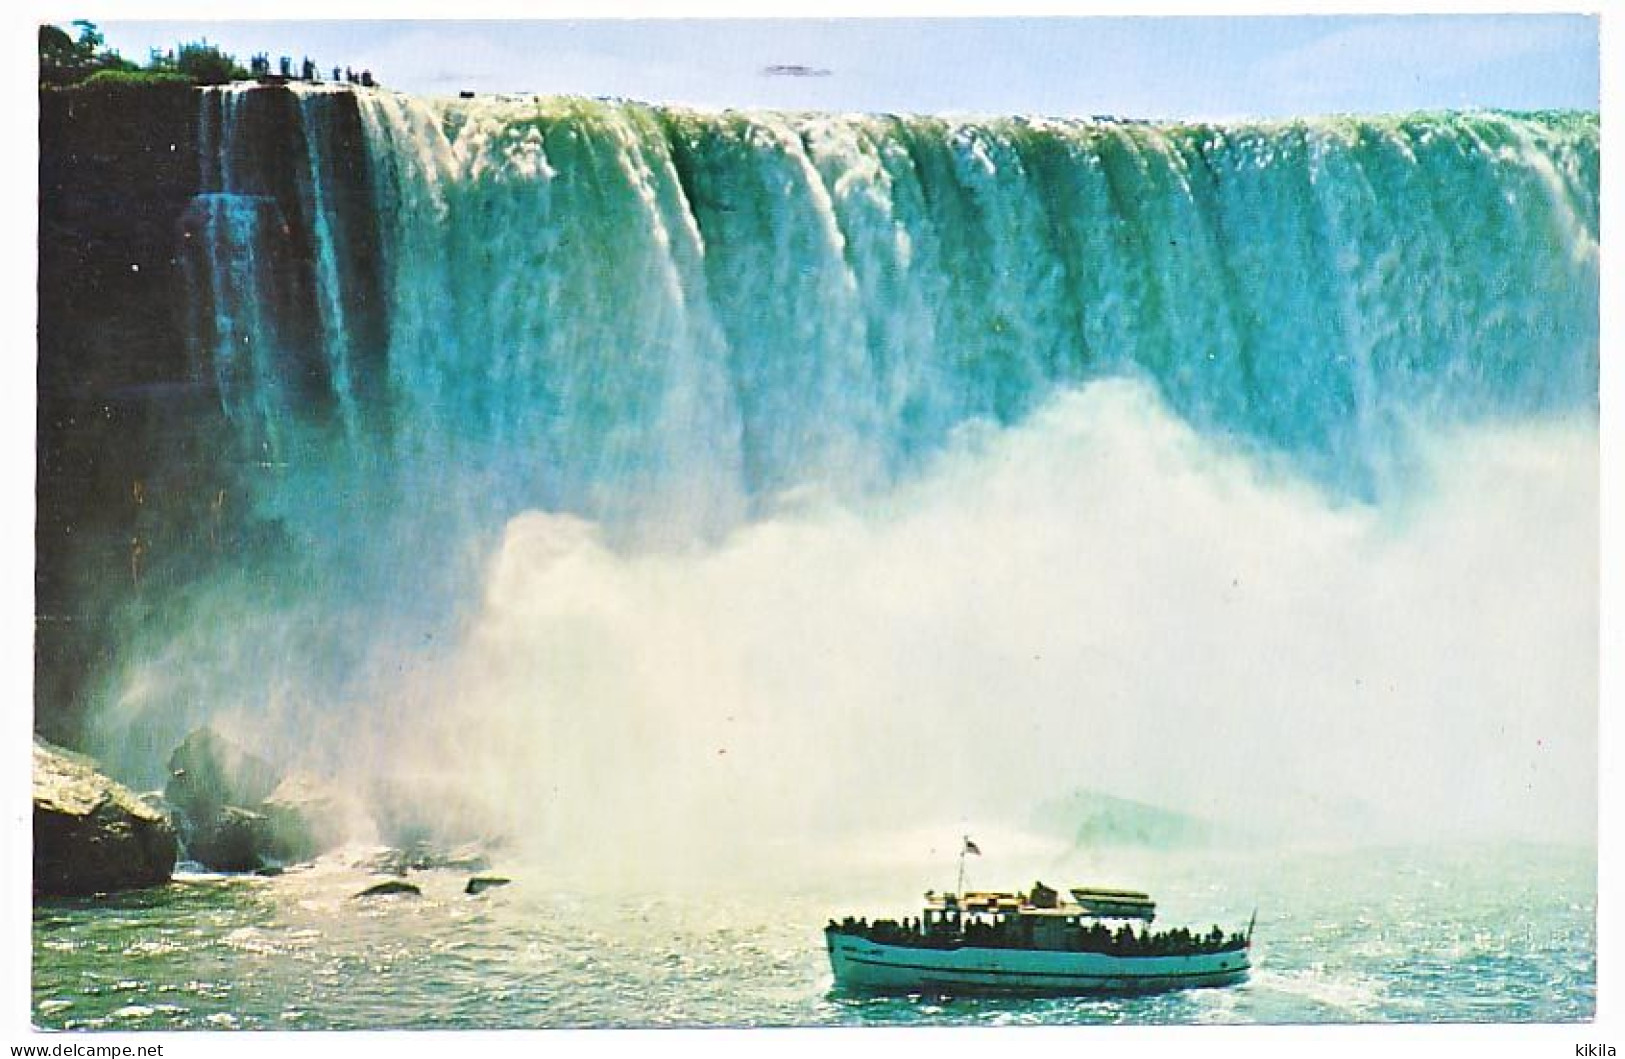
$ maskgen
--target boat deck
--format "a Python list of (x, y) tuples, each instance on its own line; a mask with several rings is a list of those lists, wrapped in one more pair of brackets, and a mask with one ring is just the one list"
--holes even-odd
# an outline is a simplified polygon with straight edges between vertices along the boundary
[(1245, 980), (1250, 972), (1250, 954), (1246, 947), (1183, 955), (1129, 956), (1095, 952), (1056, 951), (964, 945), (942, 948), (882, 944), (835, 930), (826, 933), (836, 985), (843, 988), (875, 993), (907, 993), (1035, 995), (1090, 995), (1150, 993), (1181, 989), (1232, 985)]

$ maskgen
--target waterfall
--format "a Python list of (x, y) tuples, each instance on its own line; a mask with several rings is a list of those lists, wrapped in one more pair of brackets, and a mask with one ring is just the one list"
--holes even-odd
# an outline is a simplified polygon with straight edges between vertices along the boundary
[[(1598, 354), (1599, 127), (1597, 114), (1426, 114), (1226, 124), (691, 111), (574, 99), (427, 101), (375, 90), (215, 89), (201, 94), (202, 185), (183, 230), (195, 314), (188, 339), (236, 440), (242, 565), (203, 578), (139, 631), (103, 711), (109, 733), (139, 724), (171, 732), (221, 709), (363, 771), (405, 756), (478, 760), (499, 785), (550, 776), (562, 807), (592, 790), (623, 811), (706, 814), (776, 783), (770, 746), (811, 745), (842, 765), (806, 784), (836, 803), (844, 784), (883, 773), (872, 747), (933, 727), (913, 689), (953, 706), (956, 725), (1009, 692), (1066, 739), (1126, 796), (1148, 775), (1118, 768), (1146, 730), (1164, 736), (1188, 778), (1207, 775), (1196, 737), (1291, 729), (1277, 749), (1227, 749), (1258, 773), (1293, 774), (1321, 759), (1315, 709), (1284, 725), (1241, 654), (1296, 631), (1321, 673), (1348, 657), (1410, 673), (1416, 651), (1475, 652), (1511, 633), (1447, 606), (1487, 571), (1530, 558), (1511, 491), (1552, 500), (1582, 557), (1593, 526)], [(1461, 740), (1500, 755), (1488, 725), (1537, 726), (1559, 707), (1518, 707), (1585, 686), (1586, 564), (1519, 580), (1501, 603), (1516, 612), (1536, 582), (1559, 613), (1522, 642), (1565, 631), (1583, 655), (1543, 692), (1536, 662), (1449, 714)], [(1388, 740), (1422, 698), (1355, 704), (1342, 689), (1327, 712), (1385, 719), (1381, 730), (1347, 732), (1341, 784), (1403, 753)], [(1421, 591), (1441, 568), (1459, 576), (1406, 606), (1432, 623), (1405, 648), (1375, 635), (1391, 597)], [(991, 746), (999, 775), (1051, 792), (1076, 765)], [(964, 746), (930, 743), (937, 772), (897, 777), (937, 792), (977, 770)], [(1255, 640), (1225, 638), (1250, 577), (1265, 585)], [(1234, 678), (1213, 721), (1189, 719), (1209, 664)], [(1497, 517), (1482, 549), (1454, 538), (1474, 504)], [(1065, 656), (1064, 677), (1034, 676), (1039, 658)], [(1583, 743), (1589, 721), (1566, 714), (1557, 729)], [(713, 785), (726, 749), (737, 789)], [(1584, 799), (1559, 783), (1542, 806)], [(1166, 677), (1129, 676), (1150, 658)], [(1114, 730), (1101, 711), (1140, 720)], [(1459, 621), (1463, 643), (1436, 641)]]
[[(721, 533), (796, 488), (859, 496), (907, 478), (964, 423), (1015, 424), (1058, 390), (1107, 375), (1145, 376), (1195, 426), (1281, 453), (1330, 486), (1371, 497), (1416, 423), (1596, 405), (1599, 135), (1595, 115), (1429, 115), (1228, 126), (690, 112), (575, 100), (426, 102), (389, 94), (299, 91), (296, 192), (320, 333), (319, 365), (285, 356), (280, 379), (254, 373), (260, 406), (297, 421), (335, 404), (352, 440), (363, 399), (393, 423), (387, 458), (501, 518), (535, 506), (617, 523), (675, 520), (690, 531)], [(376, 214), (388, 351), (363, 368), (352, 345), (340, 237), (347, 228), (330, 189), (337, 107), (353, 101), (362, 122), (372, 195), (349, 197)], [(222, 181), (239, 168), (242, 89), (206, 96)], [(275, 250), (213, 238), (208, 267), (231, 272)], [(298, 372), (326, 378), (315, 410), (274, 398)], [(216, 318), (233, 320), (263, 293), (221, 281)], [(216, 371), (229, 375), (237, 357), (215, 336)], [(353, 441), (322, 458), (351, 460)], [(253, 176), (225, 193), (253, 195)]]

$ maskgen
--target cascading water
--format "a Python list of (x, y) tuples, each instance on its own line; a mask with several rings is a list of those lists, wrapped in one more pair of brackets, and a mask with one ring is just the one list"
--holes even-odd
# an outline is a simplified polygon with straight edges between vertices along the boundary
[[(1598, 124), (1596, 114), (1437, 115), (1227, 126), (687, 112), (580, 100), (427, 102), (381, 92), (228, 89), (202, 95), (203, 186), (187, 221), (199, 369), (215, 381), (243, 463), (249, 565), (194, 586), (138, 636), (102, 711), (106, 733), (143, 725), (171, 736), (214, 713), (335, 771), (462, 769), (495, 804), (531, 803), (522, 826), (552, 843), (585, 842), (584, 807), (684, 844), (701, 818), (782, 831), (898, 819), (1021, 807), (1079, 784), (1246, 813), (1327, 782), (1327, 806), (1374, 784), (1373, 775), (1454, 741), (1480, 754), (1473, 796), (1503, 806), (1536, 760), (1494, 734), (1546, 732), (1577, 763), (1594, 728), (1595, 430), (1598, 359)], [(1540, 796), (1510, 815), (1520, 821), (1586, 806), (1594, 780), (1541, 761)], [(1490, 587), (1477, 579), (1537, 554), (1521, 504), (1547, 500), (1548, 532), (1576, 553)], [(1462, 658), (1519, 643), (1491, 690)], [(1407, 643), (1388, 624), (1407, 609), (1426, 627)], [(1409, 779), (1393, 793), (1418, 798), (1450, 784)]]
[(416, 446), (456, 463), (497, 459), (511, 500), (621, 521), (671, 491), (723, 529), (784, 490), (816, 484), (846, 495), (895, 482), (967, 419), (1014, 423), (1057, 389), (1104, 374), (1141, 373), (1196, 424), (1282, 449), (1336, 487), (1368, 496), (1397, 421), (1593, 404), (1596, 370), (1596, 124), (1590, 117), (1477, 115), (1228, 128), (1045, 122), (695, 114), (591, 103), (449, 105), (437, 116), (398, 96), (361, 98), (393, 228), (391, 385)]

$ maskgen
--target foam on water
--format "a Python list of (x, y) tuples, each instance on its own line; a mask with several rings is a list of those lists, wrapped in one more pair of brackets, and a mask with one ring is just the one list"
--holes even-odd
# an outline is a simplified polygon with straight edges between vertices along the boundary
[[(563, 887), (547, 863), (504, 862), (515, 883), (473, 898), (462, 894), (463, 874), (435, 871), (415, 874), (424, 896), (358, 901), (351, 896), (371, 879), (343, 864), (269, 879), (177, 885), (164, 892), (45, 903), (34, 910), (33, 1016), (43, 1026), (74, 1029), (521, 1028), (584, 1026), (933, 1025), (1275, 1023), (1398, 1021), (1572, 1022), (1595, 1016), (1595, 858), (1583, 851), (1548, 846), (1455, 853), (1391, 850), (1386, 857), (1291, 853), (1271, 858), (1266, 874), (1250, 858), (1141, 856), (1137, 876), (1193, 923), (1244, 923), (1251, 903), (1260, 904), (1252, 980), (1243, 986), (1142, 997), (1020, 1000), (846, 995), (833, 989), (819, 929), (829, 915), (917, 912), (918, 872), (892, 872), (825, 888), (673, 890), (621, 893)], [(1455, 951), (1464, 935), (1497, 957)], [(1391, 947), (1373, 955), (1361, 945), (1379, 935)], [(1407, 907), (1420, 900), (1427, 915), (1407, 924)]]

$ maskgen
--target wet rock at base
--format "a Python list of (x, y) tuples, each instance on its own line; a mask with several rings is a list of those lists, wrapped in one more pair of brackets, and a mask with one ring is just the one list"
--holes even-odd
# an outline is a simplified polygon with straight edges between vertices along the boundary
[(487, 869), (490, 865), (489, 859), (479, 846), (471, 843), (445, 847), (426, 841), (419, 841), (402, 848), (387, 848), (372, 855), (355, 865), (376, 873), (403, 876), (410, 871), (451, 870), (477, 872)]
[(414, 884), (397, 880), (389, 880), (373, 885), (353, 896), (357, 898), (398, 895), (413, 896), (421, 895), (421, 889)]
[(176, 860), (177, 844), (175, 832), (160, 812), (147, 805), (133, 792), (101, 773), (91, 760), (35, 739), (33, 753), (33, 892), (37, 895), (78, 895), (154, 886), (169, 881)]
[(464, 893), (470, 895), (477, 895), (493, 888), (509, 885), (511, 880), (505, 877), (495, 876), (474, 876), (468, 880)]
[(348, 807), (338, 791), (309, 775), (295, 774), (283, 779), (258, 807), (268, 821), (268, 845), (265, 851), (271, 859), (283, 862), (308, 861), (341, 845), (348, 832)]
[(203, 820), (189, 817), (182, 832), (187, 857), (212, 870), (223, 872), (258, 872), (275, 860), (267, 854), (272, 844), (270, 822), (264, 814), (234, 806), (221, 806)]
[(193, 731), (170, 755), (171, 778), (163, 793), (188, 858), (211, 870), (230, 872), (263, 872), (276, 870), (287, 864), (308, 861), (342, 844), (350, 829), (351, 806), (331, 785), (308, 775), (287, 773), (206, 726)]
[(139, 792), (137, 796), (142, 803), (160, 815), (173, 829), (175, 825), (174, 810), (161, 790)]
[(247, 751), (208, 726), (194, 730), (171, 754), (169, 761), (170, 779), (164, 790), (165, 799), (178, 811), (195, 821), (209, 820), (222, 806), (253, 806), (270, 796), (282, 779), (280, 771), (267, 761)]

